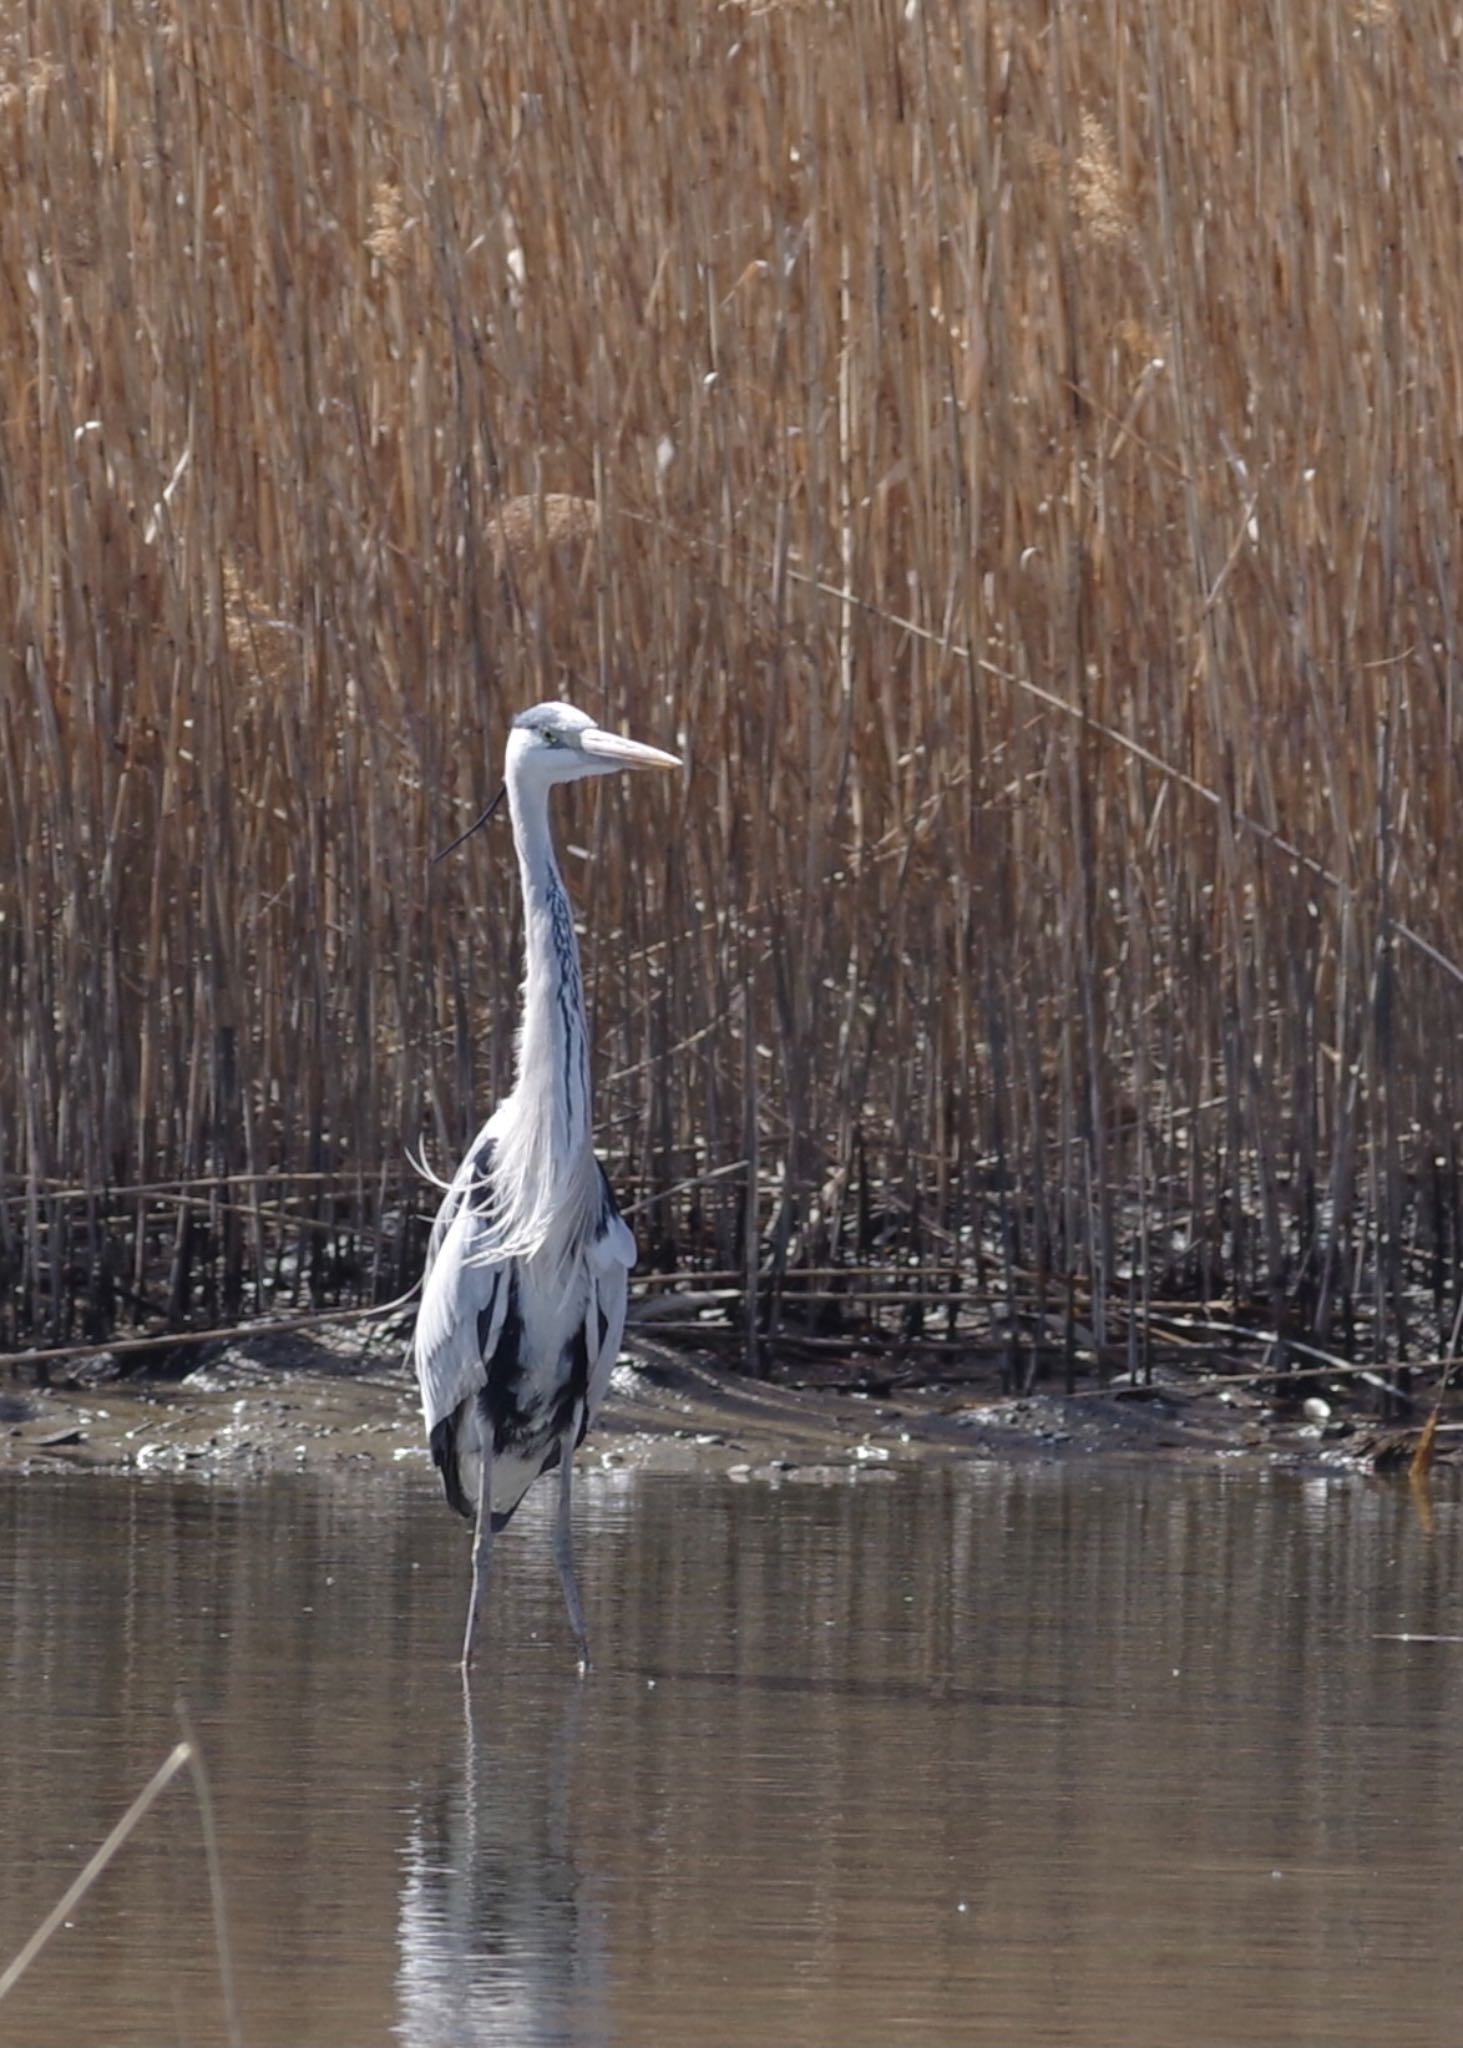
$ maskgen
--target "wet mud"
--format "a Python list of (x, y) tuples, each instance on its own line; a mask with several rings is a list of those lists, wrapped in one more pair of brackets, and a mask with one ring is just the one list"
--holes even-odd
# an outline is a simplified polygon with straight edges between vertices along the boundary
[[(941, 1461), (1115, 1457), (1187, 1461), (1246, 1460), (1328, 1466), (1404, 1465), (1417, 1427), (1389, 1429), (1318, 1399), (1281, 1398), (1272, 1390), (1157, 1373), (1151, 1384), (1120, 1379), (1070, 1394), (1043, 1389), (1019, 1396), (1003, 1392), (994, 1368), (988, 1380), (884, 1392), (749, 1379), (633, 1331), (602, 1415), (580, 1456), (588, 1466), (723, 1473), (731, 1479), (781, 1484), (857, 1481), (903, 1466)], [(396, 1345), (363, 1347), (359, 1324), (302, 1334), (266, 1336), (210, 1346), (177, 1378), (124, 1374), (105, 1358), (71, 1379), (40, 1388), (0, 1384), (0, 1469), (88, 1468), (245, 1476), (289, 1470), (367, 1469), (427, 1462), (414, 1386)], [(1453, 1431), (1443, 1432), (1437, 1452), (1450, 1453)]]

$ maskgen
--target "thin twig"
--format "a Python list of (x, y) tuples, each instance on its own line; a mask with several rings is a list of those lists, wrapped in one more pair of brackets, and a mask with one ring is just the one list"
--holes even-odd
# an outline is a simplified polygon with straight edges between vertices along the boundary
[(401, 1311), (416, 1295), (415, 1287), (388, 1304), (323, 1311), (288, 1319), (247, 1322), (204, 1330), (188, 1330), (104, 1343), (54, 1347), (0, 1354), (0, 1363), (14, 1368), (66, 1359), (76, 1360), (233, 1340), (247, 1340), (362, 1320), (384, 1318)]
[(0, 1976), (0, 2000), (5, 1999), (125, 1843), (168, 1785), (192, 1760), (191, 1744), (185, 1740), (177, 1744), (86, 1864)]

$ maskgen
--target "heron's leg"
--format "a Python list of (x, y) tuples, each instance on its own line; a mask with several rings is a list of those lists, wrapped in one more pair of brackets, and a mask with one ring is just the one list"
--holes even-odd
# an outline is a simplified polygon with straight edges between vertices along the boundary
[(592, 1663), (573, 1563), (572, 1525), (572, 1475), (576, 1426), (561, 1439), (560, 1478), (558, 1501), (552, 1540), (553, 1557), (558, 1570), (571, 1628), (575, 1639), (581, 1673), (587, 1671)]
[(491, 1424), (484, 1420), (480, 1429), (482, 1440), (475, 1529), (472, 1553), (472, 1583), (461, 1660), (464, 1673), (469, 1671), (472, 1664), (481, 1603), (488, 1577), (493, 1538), (490, 1502), (493, 1453)]

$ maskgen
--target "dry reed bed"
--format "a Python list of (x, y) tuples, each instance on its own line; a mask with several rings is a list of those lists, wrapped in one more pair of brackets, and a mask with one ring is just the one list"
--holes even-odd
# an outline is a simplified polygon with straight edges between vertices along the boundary
[(9, 1343), (394, 1290), (420, 1259), (409, 1143), (445, 1164), (510, 1070), (513, 875), (502, 838), (428, 875), (426, 858), (486, 795), (509, 712), (561, 692), (689, 758), (681, 789), (610, 788), (563, 805), (596, 1026), (604, 1148), (632, 1197), (729, 1169), (639, 1215), (650, 1262), (744, 1273), (762, 1324), (791, 1315), (797, 1269), (923, 1259), (930, 1288), (1084, 1317), (1107, 1343), (1157, 1295), (1235, 1299), (1294, 1332), (1390, 1359), (1443, 1346), (1457, 1301), (1460, 960), (1458, 543), (1463, 424), (1463, 194), (1453, 164), (1459, 25), (1444, 7), (1117, 1), (1095, 8), (547, 2), (542, 9), (57, 3), (3, 10), (0, 555), (12, 618), (0, 652), (1, 1339)]

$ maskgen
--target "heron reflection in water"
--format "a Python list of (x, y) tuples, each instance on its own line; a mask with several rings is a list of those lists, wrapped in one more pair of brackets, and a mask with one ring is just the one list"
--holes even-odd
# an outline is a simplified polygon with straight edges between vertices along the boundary
[(500, 2042), (504, 2048), (546, 2048), (572, 2040), (581, 2048), (601, 2048), (611, 2039), (609, 1937), (604, 1888), (581, 1864), (574, 1819), (575, 1762), (585, 1699), (582, 1687), (563, 1681), (556, 1711), (538, 1710), (515, 1725), (496, 1712), (479, 1729), (470, 1693), (464, 1697), (463, 1768), (421, 1794), (403, 1845), (398, 1924), (397, 2037), (415, 2048), (478, 2048)]

